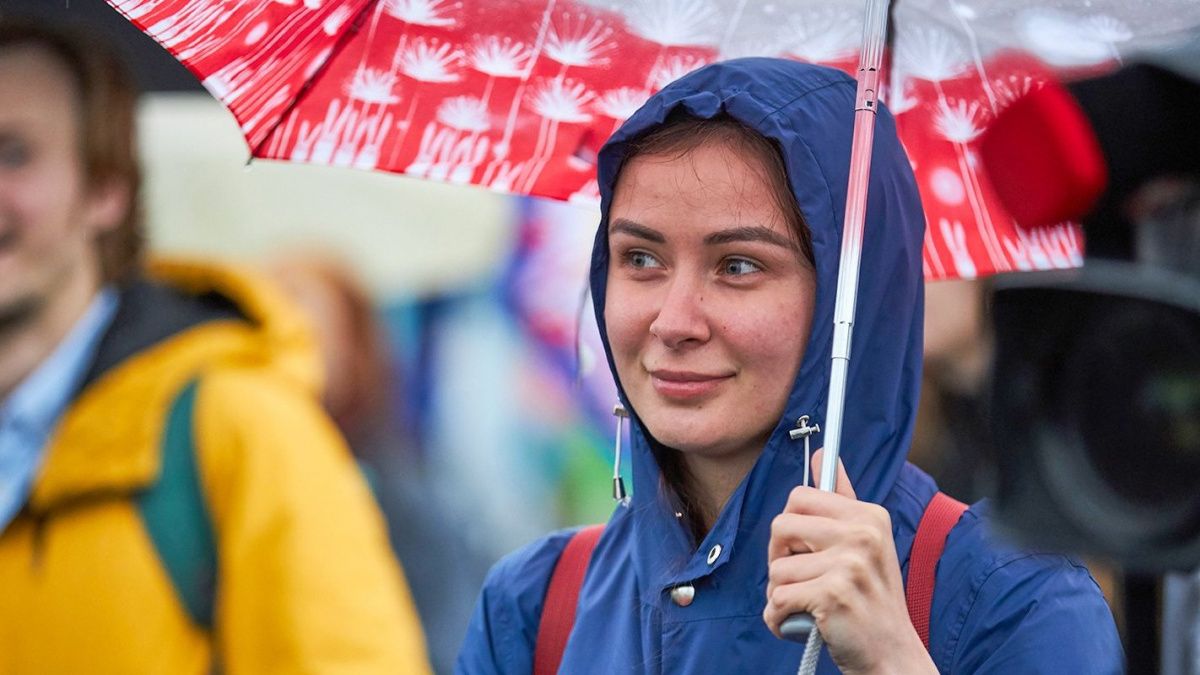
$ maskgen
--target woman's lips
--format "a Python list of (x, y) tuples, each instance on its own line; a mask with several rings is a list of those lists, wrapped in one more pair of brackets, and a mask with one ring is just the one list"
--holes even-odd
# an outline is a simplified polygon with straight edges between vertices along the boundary
[(682, 400), (700, 398), (711, 394), (726, 381), (731, 378), (733, 374), (708, 374), (680, 371), (655, 370), (650, 372), (652, 385), (657, 393), (665, 398)]

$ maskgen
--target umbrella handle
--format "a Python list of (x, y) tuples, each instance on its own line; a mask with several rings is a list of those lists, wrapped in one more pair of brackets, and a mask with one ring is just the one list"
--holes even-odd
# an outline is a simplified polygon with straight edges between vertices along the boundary
[(815, 619), (809, 612), (802, 612), (788, 616), (782, 623), (780, 627), (780, 632), (785, 639), (802, 644), (806, 644), (810, 634), (815, 626)]

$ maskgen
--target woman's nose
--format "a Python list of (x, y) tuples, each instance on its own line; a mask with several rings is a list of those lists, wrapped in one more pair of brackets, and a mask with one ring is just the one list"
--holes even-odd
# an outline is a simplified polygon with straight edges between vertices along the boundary
[(710, 338), (710, 327), (704, 309), (703, 289), (700, 284), (688, 282), (682, 279), (675, 279), (669, 284), (657, 314), (650, 326), (650, 333), (671, 349), (680, 349), (692, 343), (701, 344)]

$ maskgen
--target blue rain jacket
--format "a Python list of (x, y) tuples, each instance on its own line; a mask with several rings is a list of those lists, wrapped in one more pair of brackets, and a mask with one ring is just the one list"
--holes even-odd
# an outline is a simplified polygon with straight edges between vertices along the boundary
[[(603, 336), (607, 265), (607, 213), (625, 145), (680, 107), (703, 119), (725, 112), (780, 143), (794, 194), (811, 230), (818, 282), (812, 333), (784, 415), (751, 471), (731, 497), (705, 540), (697, 548), (661, 491), (659, 468), (634, 410), (631, 433), (632, 501), (616, 508), (592, 557), (560, 671), (572, 675), (626, 673), (796, 673), (803, 647), (774, 637), (763, 623), (770, 523), (802, 478), (803, 445), (786, 434), (802, 414), (823, 425), (826, 406), (834, 306), (856, 92), (856, 81), (839, 71), (789, 61), (754, 58), (711, 65), (682, 78), (655, 95), (621, 127), (600, 153), (599, 175), (603, 215), (595, 241), (591, 277), (596, 314)], [(848, 390), (842, 456), (858, 498), (884, 505), (891, 514), (894, 538), (905, 579), (911, 546), (920, 516), (937, 489), (932, 479), (906, 461), (918, 398), (922, 350), (924, 217), (910, 166), (887, 110), (878, 113)], [(1069, 558), (1016, 551), (994, 540), (985, 524), (986, 504), (973, 505), (950, 533), (936, 576), (930, 629), (932, 658), (942, 673), (1116, 673), (1122, 670), (1122, 653), (1110, 611), (1089, 571)], [(483, 589), (457, 664), (458, 673), (529, 675), (548, 576), (572, 532), (551, 534), (506, 557), (493, 568)], [(671, 602), (669, 590), (686, 582), (695, 586), (695, 600), (685, 608)], [(838, 672), (826, 651), (818, 673)], [(707, 559), (717, 544), (722, 547), (714, 562)]]

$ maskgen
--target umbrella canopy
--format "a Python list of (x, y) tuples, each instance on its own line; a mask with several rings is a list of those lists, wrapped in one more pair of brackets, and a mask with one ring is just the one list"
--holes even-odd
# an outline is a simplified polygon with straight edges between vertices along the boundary
[[(595, 202), (594, 157), (600, 145), (651, 93), (682, 74), (718, 59), (758, 54), (796, 58), (854, 71), (862, 33), (863, 3), (858, 0), (631, 0), (620, 2), (566, 0), (109, 0), (110, 4), (179, 58), (235, 116), (255, 157), (378, 170), (564, 200)], [(1040, 85), (1053, 74), (1095, 72), (1137, 49), (1168, 43), (1200, 25), (1200, 5), (1192, 0), (1126, 2), (1119, 0), (906, 0), (896, 3), (885, 99), (897, 116), (900, 134), (913, 161), (928, 216), (925, 261), (928, 278), (974, 277), (1000, 271), (1073, 267), (1082, 261), (1082, 237), (1072, 224), (1022, 229), (1002, 210), (976, 166), (974, 144), (990, 119), (1010, 100)]]

